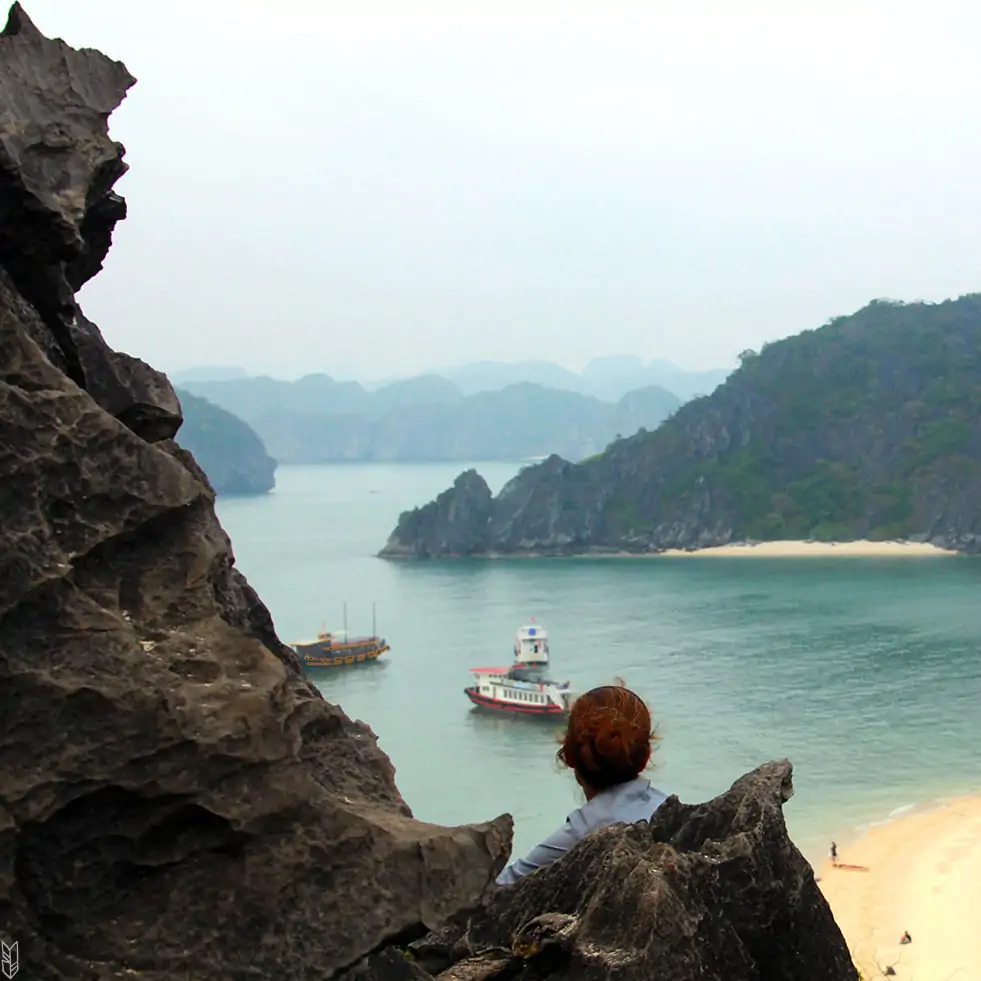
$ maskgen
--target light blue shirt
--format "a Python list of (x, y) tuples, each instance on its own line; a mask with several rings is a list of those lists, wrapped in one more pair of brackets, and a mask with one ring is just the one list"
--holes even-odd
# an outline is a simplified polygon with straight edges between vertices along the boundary
[(569, 814), (564, 825), (531, 851), (528, 855), (513, 862), (504, 869), (496, 879), (496, 883), (501, 886), (514, 884), (521, 877), (555, 861), (568, 851), (576, 842), (598, 829), (620, 823), (632, 824), (641, 821), (649, 821), (656, 809), (667, 799), (667, 795), (652, 787), (649, 780), (639, 777), (631, 781), (611, 787), (597, 794), (581, 807)]

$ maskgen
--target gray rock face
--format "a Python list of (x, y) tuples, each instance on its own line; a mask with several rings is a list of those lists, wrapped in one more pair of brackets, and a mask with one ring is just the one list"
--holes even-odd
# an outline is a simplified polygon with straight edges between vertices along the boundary
[(394, 535), (380, 554), (390, 558), (424, 558), (436, 555), (462, 556), (486, 551), (488, 542), (488, 524), (491, 516), (492, 494), (484, 479), (473, 469), (459, 475), (452, 487), (427, 506), (404, 514), (400, 523), (401, 533)]
[(0, 176), (6, 212), (0, 234), (0, 263), (17, 293), (35, 309), (58, 347), (54, 362), (101, 405), (149, 441), (170, 438), (180, 425), (179, 404), (165, 377), (142, 362), (109, 349), (97, 327), (82, 316), (73, 294), (102, 268), (116, 222), (126, 216), (125, 201), (111, 189), (128, 168), (123, 162), (124, 147), (108, 138), (106, 120), (135, 81), (123, 66), (92, 50), (76, 50), (43, 37), (18, 4), (13, 5), (0, 41), (4, 61), (0, 84)]
[(43, 37), (16, 5), (0, 38), (0, 476), (0, 926), (3, 940), (18, 943), (23, 977), (46, 979), (120, 979), (222, 981), (241, 977), (328, 978), (394, 939), (415, 937), (475, 906), (509, 854), (511, 818), (455, 829), (417, 822), (395, 787), (393, 769), (368, 727), (347, 718), (304, 679), (294, 654), (277, 639), (271, 616), (235, 566), (230, 542), (215, 517), (213, 490), (193, 457), (170, 439), (181, 421), (179, 405), (167, 378), (135, 358), (112, 351), (75, 303), (74, 290), (99, 269), (124, 204), (110, 189), (124, 169), (121, 146), (107, 136), (107, 118), (134, 81), (121, 64)]
[(588, 836), (559, 861), (494, 894), (467, 924), (425, 937), (409, 946), (415, 965), (441, 981), (501, 981), (508, 979), (573, 979), (580, 981), (645, 981), (655, 978), (689, 981), (839, 981), (858, 978), (846, 944), (817, 885), (811, 869), (787, 836), (781, 806), (792, 792), (791, 766), (784, 761), (767, 764), (738, 780), (727, 793), (701, 806), (683, 805), (673, 796), (657, 811), (651, 823), (611, 827)]

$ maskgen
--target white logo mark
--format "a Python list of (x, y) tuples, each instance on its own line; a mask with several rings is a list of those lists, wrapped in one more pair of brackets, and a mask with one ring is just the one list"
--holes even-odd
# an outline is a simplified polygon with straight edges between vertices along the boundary
[(18, 945), (16, 942), (9, 945), (0, 941), (0, 970), (5, 978), (10, 979), (14, 978), (19, 969), (19, 958)]

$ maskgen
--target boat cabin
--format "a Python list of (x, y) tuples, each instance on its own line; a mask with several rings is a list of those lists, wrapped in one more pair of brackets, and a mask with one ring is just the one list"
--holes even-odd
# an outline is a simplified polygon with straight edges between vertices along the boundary
[(568, 713), (574, 695), (569, 682), (556, 682), (547, 676), (549, 657), (548, 631), (533, 621), (517, 630), (513, 651), (514, 660), (510, 667), (492, 667), (472, 668), (473, 681), (464, 692), (474, 705), (513, 714), (547, 716), (562, 716)]
[(518, 628), (514, 649), (515, 665), (548, 664), (549, 652), (548, 634), (544, 627), (534, 624)]

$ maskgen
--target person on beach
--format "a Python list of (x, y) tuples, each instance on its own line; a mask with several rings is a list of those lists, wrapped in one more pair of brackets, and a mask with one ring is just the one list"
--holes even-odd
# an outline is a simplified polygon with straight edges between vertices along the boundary
[(838, 864), (837, 860), (838, 856), (836, 843), (832, 840), (830, 850), (830, 859), (833, 865), (837, 865)]
[(586, 799), (586, 803), (568, 815), (564, 825), (524, 857), (513, 862), (501, 872), (496, 881), (499, 886), (512, 885), (522, 877), (557, 860), (579, 840), (595, 830), (615, 824), (648, 821), (667, 796), (640, 775), (649, 763), (655, 735), (649, 710), (640, 697), (621, 684), (596, 688), (585, 693), (574, 702), (557, 757), (560, 763), (572, 769)]

